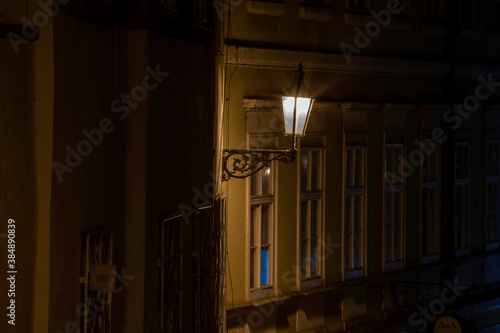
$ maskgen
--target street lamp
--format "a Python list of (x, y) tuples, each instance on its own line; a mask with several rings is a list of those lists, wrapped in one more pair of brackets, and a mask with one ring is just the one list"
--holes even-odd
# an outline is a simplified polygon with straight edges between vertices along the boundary
[(305, 74), (300, 63), (293, 82), (290, 87), (280, 92), (282, 105), (282, 114), (284, 122), (284, 132), (285, 136), (292, 136), (292, 145), (290, 149), (286, 150), (269, 150), (253, 149), (249, 150), (233, 149), (223, 149), (223, 180), (229, 180), (229, 178), (245, 178), (256, 173), (265, 167), (270, 165), (272, 161), (276, 160), (286, 163), (294, 162), (296, 151), (296, 141), (304, 136), (314, 100), (306, 89), (303, 80)]

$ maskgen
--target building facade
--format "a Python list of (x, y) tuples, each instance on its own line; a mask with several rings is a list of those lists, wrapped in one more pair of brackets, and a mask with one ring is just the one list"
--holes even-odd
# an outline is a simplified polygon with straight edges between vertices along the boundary
[(290, 149), (292, 138), (283, 136), (280, 90), (289, 87), (298, 64), (304, 64), (305, 82), (316, 98), (305, 135), (301, 140), (294, 163), (274, 162), (250, 178), (224, 181), (227, 209), (227, 324), (229, 332), (435, 332), (461, 327), (461, 332), (497, 333), (500, 329), (498, 296), (500, 276), (497, 157), (500, 128), (499, 8), (497, 1), (231, 1), (226, 18), (226, 104), (224, 112), (224, 149)]

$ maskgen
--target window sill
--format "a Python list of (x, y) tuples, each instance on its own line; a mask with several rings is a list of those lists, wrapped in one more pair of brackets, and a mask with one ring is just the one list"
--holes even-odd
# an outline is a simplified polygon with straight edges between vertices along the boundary
[(299, 19), (326, 23), (324, 22), (329, 22), (333, 20), (334, 16), (333, 10), (329, 8), (325, 7), (310, 6), (308, 5), (300, 4), (299, 7)]
[(374, 21), (374, 18), (367, 12), (359, 12), (345, 11), (344, 14), (344, 23), (349, 24), (347, 25), (363, 26), (372, 21)]
[(320, 276), (316, 277), (310, 278), (309, 279), (305, 279), (300, 282), (300, 290), (306, 290), (316, 288), (322, 285), (322, 280)]
[(439, 258), (438, 254), (434, 254), (432, 255), (426, 256), (422, 258), (422, 264), (428, 264), (436, 262), (440, 259)]
[(282, 16), (285, 11), (285, 3), (273, 3), (261, 1), (253, 1), (247, 1), (247, 12), (253, 14), (257, 14), (269, 16)]
[(468, 248), (463, 248), (459, 249), (456, 249), (455, 252), (455, 257), (462, 257), (470, 255), (470, 249)]
[(345, 280), (351, 280), (359, 278), (364, 277), (364, 270), (365, 269), (361, 268), (359, 269), (348, 271), (345, 272), (344, 275)]
[(487, 33), (488, 39), (488, 40), (497, 41), (497, 42), (500, 41), (500, 31), (498, 30), (491, 30)]
[(486, 244), (485, 248), (487, 252), (488, 251), (492, 251), (500, 249), (499, 248), (499, 244), (498, 242), (496, 243), (492, 243)]
[(249, 293), (249, 300), (251, 301), (264, 298), (268, 298), (274, 296), (274, 288), (272, 287), (266, 287), (266, 288), (251, 290)]
[[(360, 12), (344, 11), (344, 22), (349, 25), (364, 26), (370, 22), (377, 22), (380, 26), (380, 23), (368, 12)], [(398, 31), (408, 31), (412, 30), (414, 26), (413, 22), (409, 19), (405, 17), (392, 16), (389, 24), (385, 27), (381, 27), (381, 29), (391, 30)]]
[(413, 29), (414, 27), (413, 21), (407, 18), (401, 18), (395, 17), (393, 16), (390, 23), (389, 24), (385, 29), (399, 31), (409, 31)]
[(404, 268), (404, 264), (403, 261), (396, 261), (394, 262), (389, 262), (385, 264), (385, 272), (390, 272), (403, 269)]
[(462, 26), (459, 30), (459, 34), (458, 32), (459, 37), (467, 38), (472, 39), (476, 39), (480, 37), (480, 33), (479, 31), (476, 27), (472, 26)]
[(432, 22), (434, 21), (427, 21), (422, 23), (422, 32), (425, 34), (435, 36), (445, 36), (447, 33), (447, 27), (444, 22), (438, 21)]

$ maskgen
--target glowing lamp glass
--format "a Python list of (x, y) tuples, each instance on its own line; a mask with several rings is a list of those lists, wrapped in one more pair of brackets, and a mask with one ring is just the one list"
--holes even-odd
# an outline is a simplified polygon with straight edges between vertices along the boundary
[(285, 97), (282, 97), (283, 108), (283, 112), (285, 127), (285, 134), (288, 135), (293, 135), (293, 122), (294, 116), (295, 102), (295, 98), (293, 97), (283, 96)]

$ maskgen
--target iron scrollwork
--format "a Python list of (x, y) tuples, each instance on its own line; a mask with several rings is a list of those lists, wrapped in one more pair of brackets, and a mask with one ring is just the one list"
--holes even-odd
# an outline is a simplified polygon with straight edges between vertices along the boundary
[(244, 150), (231, 149), (223, 151), (223, 180), (227, 182), (231, 177), (240, 179), (248, 177), (256, 173), (265, 167), (270, 165), (275, 160), (286, 163), (290, 163), (294, 161), (296, 152), (294, 149), (288, 150)]

